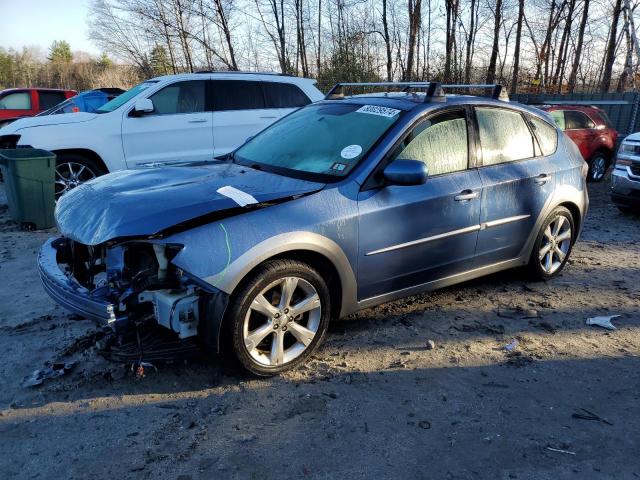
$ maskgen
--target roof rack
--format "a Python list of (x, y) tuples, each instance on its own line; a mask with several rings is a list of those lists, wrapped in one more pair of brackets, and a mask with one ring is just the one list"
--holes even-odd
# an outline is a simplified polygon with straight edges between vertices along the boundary
[(487, 90), (491, 89), (491, 98), (498, 100), (509, 101), (509, 96), (507, 91), (502, 84), (446, 84), (442, 85), (442, 89), (482, 89)]
[(277, 72), (269, 72), (247, 71), (220, 70), (201, 70), (192, 73), (201, 74), (213, 74), (217, 73), (222, 74), (230, 74), (263, 75), (284, 76), (287, 77), (296, 77), (296, 75), (279, 73)]
[(344, 98), (343, 87), (404, 87), (402, 91), (406, 91), (417, 88), (426, 89), (425, 104), (433, 99), (444, 99), (444, 95), (439, 82), (339, 82), (331, 88), (325, 97), (325, 99), (340, 99)]

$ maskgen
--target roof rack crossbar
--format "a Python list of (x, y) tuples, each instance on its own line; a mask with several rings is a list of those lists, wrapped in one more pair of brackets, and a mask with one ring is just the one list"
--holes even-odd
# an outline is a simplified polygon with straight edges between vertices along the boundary
[(425, 103), (430, 101), (434, 97), (444, 97), (439, 82), (339, 82), (331, 88), (325, 97), (327, 99), (343, 98), (343, 87), (404, 87), (402, 91), (408, 91), (409, 89), (416, 88), (426, 89)]
[(509, 97), (507, 92), (503, 85), (499, 84), (443, 84), (442, 87), (444, 89), (483, 89), (487, 90), (491, 89), (491, 98), (505, 101), (509, 101)]

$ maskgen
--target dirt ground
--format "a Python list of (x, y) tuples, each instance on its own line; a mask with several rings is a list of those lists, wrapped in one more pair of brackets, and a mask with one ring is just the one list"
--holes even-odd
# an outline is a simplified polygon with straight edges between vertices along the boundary
[[(6, 206), (0, 208), (0, 478), (81, 478), (244, 479), (287, 478), (546, 479), (582, 478), (640, 479), (640, 216), (624, 215), (609, 203), (607, 183), (590, 186), (591, 206), (583, 234), (563, 275), (547, 283), (530, 282), (522, 271), (511, 271), (368, 310), (332, 325), (325, 345), (306, 366), (281, 377), (263, 380), (223, 368), (215, 361), (164, 365), (140, 378), (97, 355), (89, 336), (97, 329), (90, 321), (75, 319), (46, 297), (38, 279), (35, 264), (37, 247), (53, 232), (21, 232), (9, 219)], [(23, 387), (24, 380), (48, 361), (78, 362), (70, 373), (35, 387)], [(584, 325), (588, 317), (616, 314), (615, 332)], [(512, 354), (502, 348), (515, 338), (519, 343)], [(7, 202), (0, 190), (0, 205)]]

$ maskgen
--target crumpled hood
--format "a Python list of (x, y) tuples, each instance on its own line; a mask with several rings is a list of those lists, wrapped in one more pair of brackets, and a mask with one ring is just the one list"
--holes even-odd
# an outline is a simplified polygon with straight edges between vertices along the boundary
[(210, 165), (165, 167), (114, 172), (81, 185), (61, 197), (57, 204), (55, 214), (59, 231), (64, 235), (83, 244), (96, 245), (115, 238), (153, 235), (177, 224), (209, 214), (240, 207), (234, 200), (216, 192), (221, 187), (230, 186), (252, 195), (259, 203), (319, 191), (325, 185), (255, 170), (232, 163), (215, 163)]
[(99, 114), (83, 112), (77, 112), (75, 113), (70, 113), (29, 117), (21, 118), (0, 129), (0, 135), (16, 133), (19, 130), (26, 128), (54, 125), (78, 123), (92, 120), (96, 118)]

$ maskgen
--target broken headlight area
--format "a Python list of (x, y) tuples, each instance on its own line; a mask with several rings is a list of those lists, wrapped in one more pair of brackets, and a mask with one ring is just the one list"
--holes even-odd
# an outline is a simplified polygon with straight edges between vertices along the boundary
[(56, 260), (62, 272), (88, 290), (92, 298), (99, 298), (113, 305), (113, 318), (117, 319), (112, 327), (121, 331), (132, 325), (139, 325), (149, 321), (154, 321), (177, 334), (182, 339), (197, 335), (203, 290), (171, 262), (183, 246), (137, 241), (103, 244), (94, 246), (82, 244), (67, 238), (60, 238), (52, 244), (56, 250)]

